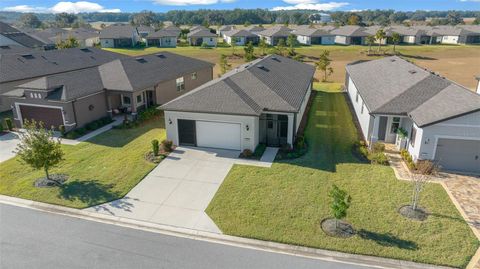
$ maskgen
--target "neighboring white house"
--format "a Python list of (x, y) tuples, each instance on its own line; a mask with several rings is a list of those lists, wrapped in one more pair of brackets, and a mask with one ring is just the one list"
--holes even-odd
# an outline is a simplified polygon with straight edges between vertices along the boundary
[[(379, 140), (386, 143), (395, 143), (399, 149), (407, 149), (415, 160), (435, 160), (443, 169), (477, 173), (480, 172), (480, 96), (466, 88), (417, 66), (401, 58), (394, 56), (371, 61), (361, 61), (352, 63), (346, 66), (346, 88), (364, 137), (371, 144)], [(402, 138), (396, 132), (400, 127), (408, 133), (406, 140)]]
[(146, 45), (149, 47), (176, 47), (177, 41), (177, 34), (173, 31), (162, 30), (158, 30), (158, 31), (151, 33), (145, 38), (146, 40)]
[(270, 45), (275, 46), (278, 44), (279, 40), (283, 39), (286, 42), (289, 35), (291, 34), (292, 30), (287, 27), (283, 26), (272, 26), (274, 27), (267, 28), (267, 29), (256, 33), (260, 38), (264, 38), (266, 43)]
[(119, 24), (115, 24), (107, 27), (101, 31), (99, 37), (102, 48), (115, 48), (128, 47), (132, 47), (142, 40), (142, 39), (138, 32), (136, 27), (129, 25)]
[(361, 45), (365, 44), (365, 38), (371, 34), (366, 33), (364, 27), (352, 25), (348, 25), (346, 26), (342, 26), (338, 28), (331, 31), (330, 33), (335, 36), (335, 43), (345, 45)]
[(169, 102), (160, 107), (165, 113), (165, 124), (167, 132), (167, 138), (173, 141), (175, 145), (182, 145), (235, 150), (254, 150), (260, 142), (270, 146), (293, 145), (302, 122), (310, 95), (315, 67), (287, 58), (275, 55), (271, 55), (240, 66), (221, 77), (205, 84), (192, 91)]
[(259, 43), (259, 38), (257, 35), (250, 32), (246, 30), (235, 29), (227, 32), (223, 32), (224, 40), (227, 44), (232, 44), (233, 40), (235, 40), (236, 45), (241, 45), (239, 46), (245, 45), (251, 42), (255, 45)]
[(205, 44), (210, 47), (213, 47), (217, 45), (217, 35), (213, 33), (209, 32), (211, 31), (200, 27), (195, 30), (189, 33), (188, 32), (187, 39), (188, 41), (191, 46), (200, 46), (203, 44)]
[(297, 36), (297, 40), (300, 44), (311, 45), (331, 45), (335, 44), (335, 35), (331, 34), (330, 32), (323, 29), (312, 28), (308, 27), (310, 28), (299, 28), (292, 32)]

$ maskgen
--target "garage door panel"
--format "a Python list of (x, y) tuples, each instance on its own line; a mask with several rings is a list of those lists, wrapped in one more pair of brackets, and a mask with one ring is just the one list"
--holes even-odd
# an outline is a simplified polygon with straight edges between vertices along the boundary
[(206, 121), (196, 121), (197, 142), (197, 146), (201, 147), (220, 148), (225, 149), (240, 150), (241, 134), (241, 125), (237, 123), (216, 122)]
[(435, 159), (442, 168), (448, 170), (454, 170), (458, 171), (480, 173), (480, 140), (447, 139), (439, 139), (437, 145), (436, 154)]
[(50, 128), (53, 126), (57, 130), (59, 125), (63, 125), (63, 118), (61, 109), (45, 107), (35, 106), (21, 105), (20, 110), (23, 121), (28, 120), (34, 120), (37, 122), (43, 122), (45, 128)]

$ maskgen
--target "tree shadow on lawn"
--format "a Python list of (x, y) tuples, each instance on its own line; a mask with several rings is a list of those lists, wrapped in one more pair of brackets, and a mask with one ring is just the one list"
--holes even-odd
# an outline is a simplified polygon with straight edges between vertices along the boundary
[(378, 244), (379, 245), (387, 247), (393, 247), (410, 250), (417, 250), (418, 246), (415, 242), (401, 239), (389, 233), (378, 233), (369, 231), (362, 229), (357, 232), (357, 233), (361, 238), (367, 240), (371, 240)]
[(108, 202), (121, 197), (121, 193), (113, 191), (112, 192), (113, 184), (104, 184), (96, 180), (90, 180), (86, 181), (74, 181), (68, 182), (62, 185), (60, 189), (59, 197), (66, 200), (71, 201), (75, 201), (77, 200), (87, 205), (84, 207), (87, 207), (102, 203)]

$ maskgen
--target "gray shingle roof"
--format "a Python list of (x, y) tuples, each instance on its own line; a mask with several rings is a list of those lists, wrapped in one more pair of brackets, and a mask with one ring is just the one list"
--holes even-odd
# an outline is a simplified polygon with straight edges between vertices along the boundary
[(315, 71), (315, 67), (294, 60), (276, 55), (272, 55), (256, 60), (231, 71), (220, 78), (207, 83), (192, 91), (162, 106), (161, 109), (169, 111), (182, 111), (227, 114), (248, 115), (257, 116), (266, 111), (298, 112), (307, 92)]
[(322, 29), (312, 28), (300, 28), (292, 32), (296, 35), (303, 36), (316, 37), (327, 36), (331, 36), (334, 35), (329, 32)]
[(238, 29), (235, 29), (230, 31), (224, 32), (225, 35), (231, 37), (248, 37), (257, 36), (249, 31)]
[(187, 37), (216, 37), (216, 34), (210, 32), (210, 30), (206, 29), (202, 29), (200, 28), (187, 34)]
[(290, 35), (292, 31), (292, 30), (284, 26), (273, 26), (257, 33), (258, 35), (272, 37), (285, 37)]
[(16, 42), (21, 45), (30, 48), (34, 48), (41, 47), (46, 44), (40, 40), (28, 35), (25, 33), (5, 23), (1, 22), (0, 23), (0, 35), (2, 35)]
[(30, 89), (36, 89), (49, 91), (46, 99), (58, 101), (69, 101), (98, 92), (103, 91), (103, 86), (98, 67), (91, 68), (73, 71), (40, 78), (16, 87), (21, 90)]
[(463, 87), (398, 57), (394, 56), (371, 61), (354, 63), (347, 65), (346, 69), (349, 75), (363, 99), (370, 113), (377, 114), (409, 115), (420, 127), (480, 109), (480, 96)]
[(95, 48), (82, 49), (76, 48), (70, 49), (55, 50), (43, 51), (39, 51), (33, 50), (25, 54), (19, 53), (15, 53), (0, 55), (0, 83), (9, 81), (13, 81), (38, 77), (97, 66), (116, 59), (128, 57), (127, 56)]
[(162, 30), (158, 30), (158, 31), (151, 33), (145, 38), (150, 39), (155, 39), (163, 37), (177, 37), (177, 34), (172, 31)]
[(342, 26), (338, 28), (331, 31), (332, 34), (342, 36), (348, 36), (355, 37), (363, 36), (367, 36), (371, 35), (367, 33), (364, 31), (366, 30), (364, 27), (351, 25), (346, 25), (348, 26)]
[(253, 25), (246, 27), (243, 29), (251, 32), (259, 32), (265, 30), (265, 28), (263, 27), (258, 26), (254, 25)]
[(142, 90), (148, 87), (151, 87), (162, 81), (174, 79), (183, 74), (187, 74), (203, 68), (212, 67), (212, 63), (168, 52), (160, 52), (155, 54), (146, 55), (138, 57), (130, 57), (117, 60), (101, 65), (99, 68), (104, 87), (109, 90), (130, 91)]
[(110, 25), (102, 30), (100, 33), (100, 38), (103, 39), (117, 39), (128, 38), (132, 38), (134, 34), (138, 33), (137, 32), (136, 28), (130, 25)]

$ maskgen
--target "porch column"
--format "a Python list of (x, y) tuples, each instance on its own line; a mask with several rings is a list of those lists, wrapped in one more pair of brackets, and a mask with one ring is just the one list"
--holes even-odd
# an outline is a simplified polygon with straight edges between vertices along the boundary
[(293, 114), (289, 114), (287, 115), (288, 119), (288, 130), (287, 139), (287, 143), (293, 147), (294, 145), (293, 146), (294, 125), (294, 116)]
[(131, 111), (132, 119), (135, 120), (137, 119), (137, 104), (136, 99), (133, 92), (132, 94), (131, 92), (130, 96), (131, 100)]
[(369, 140), (370, 145), (372, 145), (376, 142), (378, 141), (378, 136), (380, 121), (380, 116), (375, 116), (373, 119), (373, 123), (372, 132), (370, 136), (370, 142)]
[(110, 118), (113, 118), (113, 113), (112, 108), (110, 95), (107, 92), (106, 96), (107, 106), (107, 112)]

